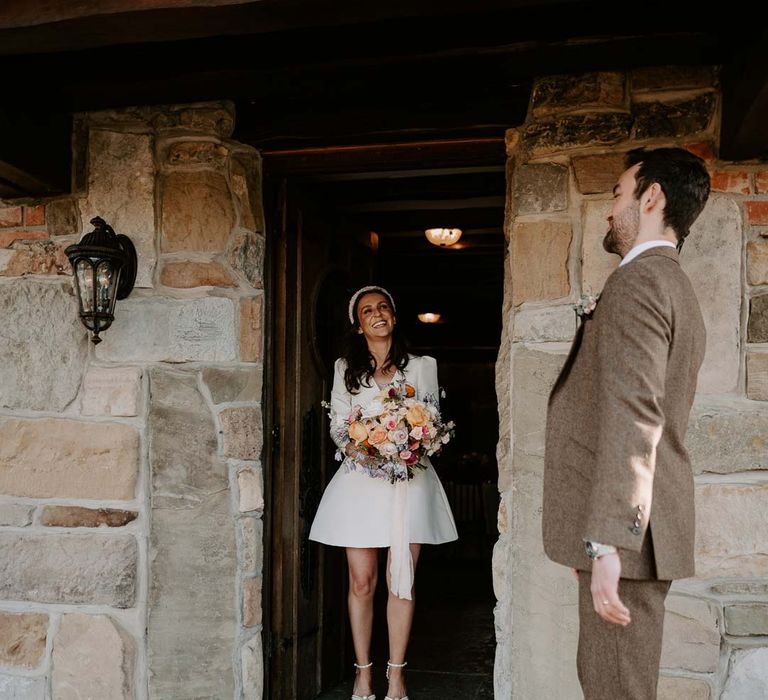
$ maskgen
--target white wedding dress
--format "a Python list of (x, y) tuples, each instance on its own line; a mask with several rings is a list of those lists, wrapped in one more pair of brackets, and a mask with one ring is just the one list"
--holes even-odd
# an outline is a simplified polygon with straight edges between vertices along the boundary
[[(392, 547), (392, 589), (402, 597), (410, 598), (411, 569), (409, 543), (439, 544), (459, 539), (455, 524), (445, 492), (433, 467), (427, 458), (422, 459), (427, 469), (416, 469), (412, 480), (394, 483), (354, 470), (347, 457), (326, 487), (311, 528), (309, 539), (333, 546), (366, 548), (377, 547)], [(370, 387), (362, 386), (357, 394), (349, 394), (344, 383), (345, 360), (340, 359), (335, 362), (335, 373), (331, 399), (331, 409), (338, 422), (331, 425), (331, 435), (341, 451), (349, 441), (342, 423), (356, 404), (365, 409), (381, 390), (373, 381)], [(405, 381), (416, 389), (416, 398), (422, 400), (429, 394), (439, 401), (436, 360), (432, 357), (411, 355), (404, 371), (398, 371), (393, 381)]]

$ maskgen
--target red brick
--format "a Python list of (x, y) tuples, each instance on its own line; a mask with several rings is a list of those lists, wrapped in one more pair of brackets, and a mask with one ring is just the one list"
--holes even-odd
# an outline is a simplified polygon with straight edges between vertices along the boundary
[(687, 144), (683, 147), (690, 152), (702, 158), (705, 162), (710, 163), (714, 160), (715, 156), (713, 146), (711, 142), (699, 142), (697, 143)]
[(756, 225), (768, 225), (768, 200), (762, 201), (749, 201), (745, 203), (746, 209), (746, 218), (747, 224)]
[(755, 190), (757, 194), (768, 194), (768, 171), (760, 171), (755, 174)]
[(33, 231), (25, 230), (12, 230), (10, 231), (0, 231), (0, 248), (9, 248), (13, 242), (17, 240), (33, 240), (48, 239), (48, 233), (44, 230), (37, 230)]
[(25, 226), (38, 226), (45, 225), (45, 205), (36, 205), (38, 206), (25, 207)]
[(4, 207), (0, 209), (0, 227), (14, 227), (22, 225), (22, 207)]
[(749, 173), (741, 171), (719, 171), (712, 174), (711, 179), (711, 189), (716, 192), (721, 192), (741, 194), (750, 194)]

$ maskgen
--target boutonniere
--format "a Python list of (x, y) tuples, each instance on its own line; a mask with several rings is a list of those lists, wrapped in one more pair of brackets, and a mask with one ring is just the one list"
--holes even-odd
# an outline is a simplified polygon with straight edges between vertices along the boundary
[(600, 297), (600, 293), (594, 294), (591, 289), (588, 293), (582, 295), (578, 302), (573, 307), (578, 317), (585, 321), (591, 318)]

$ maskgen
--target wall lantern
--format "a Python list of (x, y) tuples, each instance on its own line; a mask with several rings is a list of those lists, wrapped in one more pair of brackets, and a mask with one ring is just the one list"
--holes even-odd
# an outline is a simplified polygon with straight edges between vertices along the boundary
[(429, 242), (437, 246), (444, 247), (451, 246), (458, 242), (462, 234), (462, 230), (458, 228), (433, 228), (425, 230), (425, 234)]
[(89, 222), (94, 226), (94, 230), (84, 235), (79, 243), (68, 246), (65, 250), (74, 272), (79, 302), (81, 322), (93, 333), (91, 340), (95, 345), (101, 342), (100, 333), (109, 328), (114, 318), (114, 310), (116, 299), (124, 299), (129, 295), (134, 286), (137, 270), (137, 255), (133, 243), (127, 236), (118, 234), (100, 217), (95, 217)]

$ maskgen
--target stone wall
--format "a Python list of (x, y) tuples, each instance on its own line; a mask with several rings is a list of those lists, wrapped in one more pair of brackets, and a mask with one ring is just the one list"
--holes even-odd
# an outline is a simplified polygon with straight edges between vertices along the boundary
[[(234, 117), (229, 104), (206, 104), (81, 115), (75, 152), (84, 155), (75, 179), (83, 189), (67, 197), (41, 201), (0, 202), (0, 304), (4, 329), (0, 336), (0, 697), (27, 700), (84, 698), (117, 699), (261, 698), (262, 692), (261, 615), (262, 531), (262, 390), (263, 229), (259, 154), (230, 140)], [(137, 286), (129, 298), (118, 302), (115, 321), (98, 346), (92, 346), (78, 318), (71, 269), (62, 249), (79, 239), (97, 214), (135, 242), (139, 256)]]
[(544, 558), (541, 539), (541, 499), (545, 415), (548, 395), (577, 327), (572, 304), (586, 291), (598, 292), (620, 259), (604, 253), (601, 246), (614, 183), (622, 169), (622, 153), (636, 146), (682, 145), (705, 158), (712, 175), (713, 194), (683, 249), (681, 261), (696, 289), (707, 324), (708, 345), (687, 441), (697, 478), (697, 579), (677, 582), (669, 595), (659, 700), (731, 700), (763, 697), (768, 683), (768, 455), (768, 258), (768, 165), (760, 162), (730, 163), (717, 159), (720, 97), (716, 69), (661, 67), (630, 72), (548, 77), (537, 81), (526, 124), (508, 133), (507, 254), (503, 338), (497, 368), (501, 426), (498, 452), (502, 501), (499, 516), (500, 537), (494, 552), (497, 640), (495, 695), (500, 700), (568, 700), (582, 697), (576, 676), (577, 588), (569, 572)]

